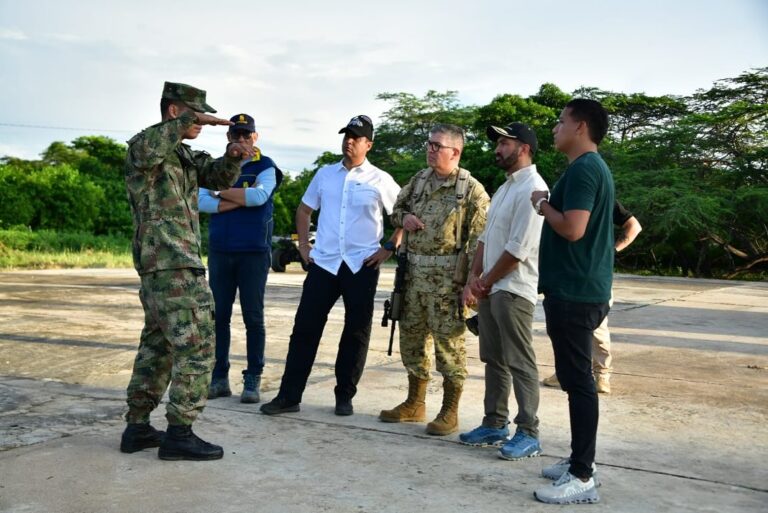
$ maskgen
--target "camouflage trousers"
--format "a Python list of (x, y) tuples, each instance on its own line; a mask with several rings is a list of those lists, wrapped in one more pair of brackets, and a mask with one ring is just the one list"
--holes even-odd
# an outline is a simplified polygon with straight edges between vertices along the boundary
[(140, 343), (127, 393), (128, 412), (125, 419), (131, 423), (148, 423), (150, 413), (157, 407), (170, 383), (166, 417), (170, 425), (191, 425), (205, 406), (214, 361), (215, 337), (212, 305), (213, 299), (203, 271), (195, 269), (178, 269), (151, 273), (141, 276), (140, 298), (145, 312), (145, 323), (141, 336)]
[[(429, 380), (430, 374), (432, 345), (434, 344), (436, 367), (445, 380), (462, 384), (467, 375), (467, 367), (465, 343), (465, 322), (457, 316), (458, 301), (457, 292), (449, 278), (435, 278), (434, 267), (429, 278), (415, 273), (409, 268), (411, 279), (407, 280), (403, 316), (400, 322), (400, 352), (403, 363), (409, 373), (421, 379)], [(441, 283), (433, 283), (436, 279)]]

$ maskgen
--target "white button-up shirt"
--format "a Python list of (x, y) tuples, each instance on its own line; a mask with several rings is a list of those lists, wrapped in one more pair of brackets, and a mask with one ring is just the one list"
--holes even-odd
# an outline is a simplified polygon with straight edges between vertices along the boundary
[(536, 170), (536, 166), (532, 165), (521, 169), (510, 175), (493, 196), (489, 210), (485, 228), (479, 239), (484, 244), (483, 269), (485, 273), (489, 272), (501, 256), (505, 250), (520, 261), (515, 269), (493, 284), (491, 294), (503, 290), (517, 295), (535, 304), (538, 297), (537, 287), (538, 279), (538, 261), (540, 238), (544, 217), (537, 214), (529, 201), (533, 190), (548, 190), (546, 183)]
[(343, 261), (354, 274), (362, 268), (364, 260), (378, 250), (383, 236), (383, 209), (391, 213), (400, 188), (390, 175), (369, 163), (367, 159), (359, 166), (347, 171), (341, 162), (323, 167), (317, 171), (304, 194), (302, 202), (314, 210), (320, 209), (314, 247), (309, 254), (317, 265), (336, 276)]

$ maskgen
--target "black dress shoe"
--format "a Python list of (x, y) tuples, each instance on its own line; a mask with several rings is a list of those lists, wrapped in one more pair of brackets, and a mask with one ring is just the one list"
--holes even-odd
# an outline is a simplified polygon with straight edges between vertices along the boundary
[(278, 396), (268, 403), (263, 404), (260, 408), (261, 412), (268, 415), (273, 415), (292, 412), (296, 412), (300, 411), (299, 403), (289, 403), (283, 398)]
[(156, 429), (149, 424), (128, 423), (122, 435), (120, 447), (121, 452), (128, 453), (133, 453), (148, 448), (159, 447), (165, 437), (165, 432)]
[(337, 399), (335, 408), (334, 413), (338, 416), (351, 416), (354, 412), (353, 405), (351, 399)]

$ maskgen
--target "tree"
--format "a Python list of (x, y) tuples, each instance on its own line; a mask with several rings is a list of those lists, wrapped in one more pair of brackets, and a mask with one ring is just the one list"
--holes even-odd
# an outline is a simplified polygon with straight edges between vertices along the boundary
[(594, 99), (601, 102), (610, 116), (609, 134), (620, 143), (637, 136), (653, 132), (675, 122), (683, 116), (688, 113), (688, 106), (684, 98), (668, 95), (655, 97), (640, 93), (625, 94), (602, 90), (595, 88), (583, 87), (575, 90), (573, 96)]
[(87, 177), (103, 191), (104, 197), (110, 199), (99, 205), (99, 211), (92, 223), (94, 234), (130, 234), (132, 229), (132, 220), (125, 190), (124, 169), (127, 147), (107, 137), (99, 136), (84, 136), (76, 139), (69, 145), (59, 142), (52, 143), (42, 154), (44, 164), (54, 165), (67, 164), (76, 169), (82, 176)]
[(428, 138), (429, 131), (436, 123), (447, 123), (465, 127), (472, 126), (475, 114), (473, 107), (464, 107), (459, 104), (456, 91), (438, 92), (430, 89), (421, 99), (410, 93), (380, 93), (376, 99), (392, 102), (393, 106), (382, 114), (382, 120), (376, 131), (375, 142), (369, 156), (372, 162), (386, 170), (402, 185), (417, 171), (425, 166), (426, 157), (424, 145)]
[(330, 159), (334, 155), (329, 152), (326, 152), (316, 160), (314, 169), (310, 170), (306, 169), (295, 178), (286, 175), (274, 196), (275, 213), (274, 217), (275, 221), (274, 233), (278, 235), (287, 235), (295, 232), (295, 213), (300, 203), (304, 193), (317, 169), (328, 163), (338, 162), (342, 157)]
[[(645, 228), (639, 239), (618, 258), (621, 267), (670, 274), (719, 277), (764, 276), (768, 262), (768, 68), (761, 68), (715, 82), (710, 88), (686, 97), (615, 92), (585, 86), (570, 94), (547, 82), (528, 98), (507, 91), (481, 106), (461, 105), (456, 91), (428, 91), (422, 96), (402, 92), (378, 94), (377, 99), (390, 103), (376, 131), (375, 143), (368, 158), (403, 184), (426, 165), (424, 145), (430, 129), (437, 123), (451, 123), (466, 128), (466, 141), (461, 163), (493, 194), (505, 177), (494, 162), (493, 146), (486, 136), (486, 126), (521, 121), (533, 127), (540, 143), (534, 162), (551, 187), (568, 165), (564, 156), (554, 149), (551, 129), (564, 105), (575, 95), (599, 99), (610, 113), (611, 126), (600, 150), (614, 174), (618, 198), (633, 211)], [(53, 142), (38, 160), (30, 161), (8, 157), (0, 158), (0, 228), (20, 224), (36, 229), (44, 227), (61, 230), (86, 229), (98, 234), (130, 234), (132, 227), (123, 181), (125, 146), (102, 136), (77, 137), (72, 143)], [(287, 176), (275, 195), (275, 234), (288, 234), (294, 232), (294, 214), (309, 183), (318, 167), (340, 161), (339, 153), (325, 152), (297, 177)]]
[(726, 171), (722, 176), (725, 180), (724, 185), (734, 187), (745, 185), (768, 185), (768, 67), (744, 73), (738, 77), (717, 81), (709, 91), (700, 91), (693, 95), (690, 103), (693, 114), (685, 120), (685, 127), (697, 136), (693, 140), (692, 155), (704, 168)]
[(18, 225), (24, 225), (34, 229), (89, 231), (93, 228), (101, 204), (105, 202), (104, 191), (67, 164), (52, 166), (31, 166), (34, 172), (28, 172), (30, 166), (6, 164), (0, 167), (0, 183), (2, 187), (0, 193), (0, 226), (6, 227)]
[[(504, 126), (512, 122), (524, 122), (536, 132), (539, 148), (534, 158), (538, 170), (547, 183), (553, 184), (565, 168), (567, 163), (565, 157), (554, 149), (554, 144), (551, 130), (569, 96), (564, 93), (551, 84), (544, 84), (536, 95), (526, 98), (511, 94), (498, 95), (487, 105), (478, 108), (474, 129), (482, 145), (479, 149), (483, 155), (478, 155), (476, 159), (470, 157), (477, 152), (470, 150), (469, 154), (470, 158), (464, 158), (467, 166), (484, 185), (489, 192), (495, 191), (505, 178), (496, 166), (493, 154), (494, 149), (486, 135), (487, 125)], [(555, 106), (539, 103), (535, 98), (540, 98), (549, 103), (559, 103)]]
[[(638, 260), (641, 267), (679, 268), (684, 275), (705, 276), (736, 276), (742, 273), (760, 272), (768, 267), (768, 227), (765, 220), (766, 170), (768, 160), (768, 67), (716, 82), (712, 88), (681, 99), (687, 107), (666, 118), (652, 118), (630, 138), (610, 140), (600, 148), (608, 157), (616, 178), (618, 196), (623, 199), (633, 198), (630, 207), (642, 213), (641, 221), (646, 229), (632, 249), (644, 251), (653, 260)], [(674, 192), (674, 201), (667, 204), (659, 203), (659, 198), (669, 192)], [(660, 105), (651, 98), (650, 105)]]

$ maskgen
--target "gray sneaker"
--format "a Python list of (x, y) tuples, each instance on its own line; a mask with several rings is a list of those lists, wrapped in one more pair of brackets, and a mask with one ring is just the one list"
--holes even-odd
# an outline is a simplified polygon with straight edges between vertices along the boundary
[(213, 379), (209, 387), (208, 399), (214, 399), (220, 397), (228, 397), (232, 395), (228, 378), (224, 378), (222, 379)]
[(260, 391), (259, 393), (261, 377), (262, 376), (250, 374), (243, 372), (244, 386), (240, 399), (240, 403), (260, 403)]
[(541, 502), (553, 504), (590, 504), (599, 502), (599, 497), (596, 487), (594, 478), (590, 478), (587, 482), (584, 482), (567, 471), (558, 480), (553, 483), (537, 489), (534, 493), (535, 498)]
[[(553, 464), (543, 468), (541, 473), (543, 477), (553, 480), (557, 480), (565, 474), (569, 470), (570, 464), (570, 458), (564, 458)], [(592, 468), (596, 487), (602, 486), (597, 476), (597, 469), (595, 464), (593, 461)]]

